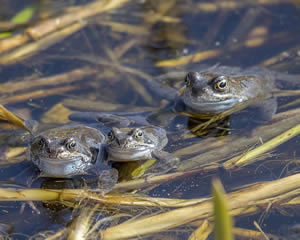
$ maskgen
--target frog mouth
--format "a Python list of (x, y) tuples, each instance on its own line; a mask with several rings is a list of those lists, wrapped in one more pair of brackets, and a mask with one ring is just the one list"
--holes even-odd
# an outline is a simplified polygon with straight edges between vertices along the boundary
[(138, 148), (122, 149), (118, 148), (108, 147), (108, 154), (110, 158), (116, 161), (125, 161), (123, 162), (134, 161), (150, 159), (152, 158), (151, 153), (153, 149), (147, 148), (146, 147), (142, 148)]
[(200, 101), (198, 100), (200, 99), (196, 98), (191, 97), (193, 96), (185, 95), (183, 100), (186, 106), (191, 108), (196, 111), (200, 113), (218, 113), (223, 112), (235, 106), (239, 102), (237, 98), (228, 98), (223, 100), (209, 101)]
[(39, 157), (40, 161), (41, 162), (45, 162), (50, 165), (62, 165), (70, 163), (83, 161), (82, 157), (78, 157), (70, 159), (58, 159), (60, 158), (53, 160), (53, 158), (41, 157), (40, 158)]
[(86, 169), (86, 165), (83, 162), (83, 161), (82, 157), (80, 157), (64, 160), (66, 159), (60, 159), (54, 160), (50, 158), (46, 158), (42, 157), (44, 158), (39, 158), (39, 162), (37, 163), (36, 164), (40, 170), (43, 174), (44, 175), (51, 177), (62, 177), (74, 175), (82, 173)]

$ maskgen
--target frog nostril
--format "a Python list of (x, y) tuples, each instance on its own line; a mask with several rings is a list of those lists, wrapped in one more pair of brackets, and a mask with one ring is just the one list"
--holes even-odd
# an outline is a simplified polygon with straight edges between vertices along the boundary
[(118, 139), (118, 143), (121, 148), (124, 148), (127, 142), (127, 139)]
[(56, 149), (47, 148), (46, 150), (48, 154), (48, 157), (51, 158), (56, 158), (59, 153), (59, 149), (56, 150)]

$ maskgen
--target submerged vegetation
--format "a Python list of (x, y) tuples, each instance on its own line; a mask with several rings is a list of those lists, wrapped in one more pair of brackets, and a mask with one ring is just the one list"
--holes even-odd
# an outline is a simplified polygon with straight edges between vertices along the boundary
[[(136, 112), (141, 114), (164, 109), (173, 103), (162, 97), (155, 95), (148, 84), (158, 75), (196, 67), (201, 64), (247, 66), (257, 65), (281, 72), (293, 72), (300, 75), (299, 68), (300, 51), (299, 32), (294, 26), (299, 18), (299, 9), (294, 1), (269, 0), (243, 1), (202, 1), (156, 0), (134, 1), (127, 0), (67, 1), (62, 7), (55, 1), (44, 1), (15, 10), (13, 3), (7, 3), (8, 18), (1, 21), (0, 57), (1, 71), (0, 93), (1, 153), (0, 199), (3, 203), (1, 207), (0, 222), (9, 226), (0, 231), (6, 237), (20, 239), (26, 238), (37, 239), (101, 239), (105, 240), (122, 239), (208, 239), (215, 231), (215, 239), (233, 239), (230, 232), (234, 232), (235, 239), (277, 239), (289, 231), (276, 231), (286, 217), (290, 219), (288, 228), (296, 223), (297, 209), (300, 203), (299, 145), (300, 122), (299, 89), (274, 89), (273, 95), (280, 98), (278, 110), (270, 122), (258, 122), (257, 115), (243, 105), (214, 116), (197, 116), (184, 112), (179, 114), (168, 132), (169, 143), (166, 149), (181, 160), (171, 172), (146, 176), (142, 175), (153, 161), (117, 165), (120, 177), (112, 192), (102, 195), (85, 187), (78, 189), (60, 186), (60, 181), (46, 181), (32, 187), (14, 184), (14, 180), (21, 178), (23, 183), (27, 181), (23, 163), (29, 160), (26, 152), (27, 146), (12, 146), (10, 140), (20, 138), (20, 132), (32, 134), (33, 126), (26, 119), (37, 119), (40, 126), (70, 124), (69, 115), (77, 111), (96, 112)], [(227, 192), (224, 203), (219, 182), (214, 184), (214, 201), (211, 192), (211, 182), (214, 177), (220, 178)], [(182, 94), (182, 82), (172, 83), (178, 91), (178, 95)], [(233, 228), (230, 215), (236, 219)], [(218, 210), (215, 215), (213, 203)]]

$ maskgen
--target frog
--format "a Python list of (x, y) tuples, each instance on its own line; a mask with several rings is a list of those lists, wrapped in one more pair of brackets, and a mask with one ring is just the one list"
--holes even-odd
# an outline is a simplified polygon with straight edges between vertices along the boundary
[[(149, 85), (151, 89), (158, 89), (158, 94), (163, 97), (166, 96), (169, 100), (173, 100), (173, 103), (165, 113), (169, 111), (176, 113), (185, 112), (196, 115), (199, 114), (216, 115), (239, 106), (248, 107), (248, 106), (258, 108), (261, 120), (266, 121), (270, 121), (277, 110), (277, 100), (273, 92), (276, 88), (281, 88), (286, 84), (292, 88), (300, 86), (299, 75), (295, 75), (276, 72), (257, 66), (244, 69), (237, 67), (215, 65), (215, 66), (194, 71), (182, 72), (171, 72), (155, 78), (158, 82), (153, 82)], [(177, 90), (167, 85), (163, 91), (163, 85), (170, 81), (170, 85), (179, 80), (184, 85), (182, 93), (178, 94)], [(156, 87), (158, 83), (161, 83), (160, 88)], [(168, 89), (169, 94), (165, 94)]]
[[(271, 92), (275, 87), (275, 81), (274, 74), (266, 70), (255, 68), (243, 70), (236, 68), (231, 68), (223, 66), (218, 68), (213, 71), (195, 72), (189, 72), (185, 78), (185, 88), (182, 99), (187, 111), (193, 113), (218, 114), (224, 112), (240, 104), (247, 102), (255, 105), (260, 111), (262, 119), (270, 120), (275, 113), (277, 108), (277, 103), (276, 98), (272, 96)], [(255, 102), (261, 102), (258, 104)]]
[(112, 161), (119, 162), (124, 162), (141, 161), (151, 159), (158, 160), (155, 164), (147, 170), (147, 173), (143, 176), (150, 175), (157, 175), (157, 173), (162, 174), (176, 167), (177, 163), (179, 162), (179, 158), (176, 157), (172, 154), (163, 150), (163, 148), (167, 145), (168, 141), (167, 133), (165, 129), (156, 126), (150, 125), (145, 126), (126, 128), (122, 128), (112, 127), (111, 131), (108, 134), (106, 145), (108, 156)]
[[(118, 171), (108, 166), (106, 161), (107, 155), (104, 147), (106, 136), (104, 128), (99, 128), (96, 126), (70, 123), (58, 125), (59, 124), (41, 124), (34, 120), (24, 120), (11, 112), (1, 105), (0, 105), (2, 117), (1, 120), (9, 123), (13, 126), (17, 128), (16, 132), (12, 131), (1, 131), (1, 135), (0, 139), (1, 143), (11, 146), (27, 146), (27, 159), (23, 162), (26, 169), (32, 170), (27, 182), (27, 186), (32, 186), (33, 181), (40, 177), (67, 179), (84, 178), (85, 182), (93, 184), (96, 190), (103, 193), (109, 192), (116, 183), (118, 179)], [(35, 167), (28, 166), (30, 162)], [(24, 183), (24, 176), (21, 181)]]
[[(145, 82), (151, 92), (169, 101), (169, 104), (164, 108), (157, 111), (146, 114), (142, 114), (144, 123), (155, 125), (162, 127), (168, 127), (174, 118), (179, 115), (187, 115), (193, 118), (206, 118), (210, 119), (214, 116), (230, 110), (239, 111), (247, 107), (254, 108), (259, 112), (256, 115), (256, 120), (264, 122), (271, 121), (277, 110), (277, 100), (273, 90), (280, 89), (287, 85), (289, 89), (300, 86), (299, 75), (288, 74), (273, 71), (262, 67), (256, 66), (244, 69), (239, 67), (231, 66), (224, 66), (216, 65), (209, 67), (205, 65), (196, 66), (192, 66), (190, 71), (177, 70), (156, 76), (151, 80), (146, 78)], [(89, 118), (95, 121), (103, 121), (103, 114), (93, 113), (76, 113), (70, 116), (72, 119)], [(129, 113), (130, 117), (132, 122), (133, 113)], [(115, 115), (120, 113), (111, 113)], [(137, 121), (141, 122), (141, 118)], [(131, 122), (126, 123), (131, 125)]]
[(40, 171), (40, 177), (61, 178), (72, 178), (75, 176), (83, 176), (84, 179), (92, 179), (92, 183), (97, 177), (96, 186), (97, 191), (105, 193), (111, 190), (116, 183), (118, 178), (118, 174), (117, 170), (108, 166), (105, 162), (106, 154), (104, 145), (106, 137), (103, 132), (99, 129), (84, 125), (69, 124), (44, 130), (34, 135), (30, 141), (27, 152), (28, 158)]
[(141, 113), (119, 113), (99, 112), (78, 112), (70, 115), (70, 118), (75, 121), (87, 121), (90, 123), (99, 123), (101, 126), (110, 127), (111, 129), (107, 136), (106, 147), (109, 159), (115, 162), (131, 162), (144, 161), (149, 159), (153, 159), (157, 160), (151, 168), (147, 169), (147, 173), (142, 176), (158, 174), (156, 173), (162, 174), (175, 167), (180, 160), (172, 154), (165, 151), (163, 149), (168, 143), (167, 129), (158, 126), (152, 125), (147, 121), (146, 117), (148, 113), (145, 112)]

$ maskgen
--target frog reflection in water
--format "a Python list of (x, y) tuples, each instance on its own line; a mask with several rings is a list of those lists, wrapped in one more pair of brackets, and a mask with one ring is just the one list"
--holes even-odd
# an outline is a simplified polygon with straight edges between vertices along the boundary
[(111, 131), (108, 135), (107, 146), (107, 151), (110, 157), (113, 161), (122, 162), (145, 160), (154, 158), (154, 159), (158, 160), (153, 167), (147, 170), (147, 174), (161, 174), (171, 169), (178, 163), (179, 159), (171, 154), (167, 152), (162, 150), (168, 143), (168, 139), (165, 130), (159, 127), (148, 125), (150, 126), (146, 126), (134, 128), (119, 128), (113, 127)]
[(53, 128), (42, 132), (36, 135), (31, 142), (28, 152), (29, 158), (40, 171), (42, 177), (69, 178), (76, 175), (89, 175), (96, 180), (96, 189), (103, 192), (108, 192), (116, 183), (118, 175), (117, 170), (111, 168), (103, 163), (105, 155), (104, 148), (105, 137), (100, 130), (86, 126), (80, 125), (69, 125), (61, 127)]

